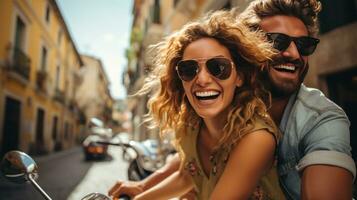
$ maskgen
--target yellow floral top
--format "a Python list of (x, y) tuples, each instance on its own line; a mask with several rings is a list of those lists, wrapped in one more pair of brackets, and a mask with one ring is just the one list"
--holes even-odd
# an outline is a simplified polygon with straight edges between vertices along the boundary
[[(187, 170), (193, 179), (198, 200), (209, 200), (210, 195), (218, 181), (224, 170), (229, 157), (230, 150), (218, 150), (210, 159), (212, 166), (209, 176), (207, 177), (203, 170), (198, 154), (196, 145), (199, 131), (199, 123), (195, 126), (189, 126), (185, 127), (185, 136), (181, 138), (178, 142), (184, 154), (184, 159), (182, 163), (182, 170)], [(262, 177), (256, 189), (250, 199), (265, 200), (276, 200), (285, 199), (284, 195), (279, 185), (278, 175), (276, 169), (276, 161), (270, 170)], [(267, 129), (271, 133), (277, 138), (278, 133), (276, 133), (275, 129), (266, 124), (263, 120), (259, 120), (253, 127), (251, 132), (263, 129)]]

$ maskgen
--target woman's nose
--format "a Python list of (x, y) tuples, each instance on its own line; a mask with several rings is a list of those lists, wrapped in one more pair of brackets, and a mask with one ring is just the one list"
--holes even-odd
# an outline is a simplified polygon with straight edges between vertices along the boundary
[(211, 82), (212, 80), (212, 76), (207, 70), (206, 66), (201, 66), (201, 68), (198, 72), (197, 76), (196, 83), (197, 84), (201, 86), (203, 86)]

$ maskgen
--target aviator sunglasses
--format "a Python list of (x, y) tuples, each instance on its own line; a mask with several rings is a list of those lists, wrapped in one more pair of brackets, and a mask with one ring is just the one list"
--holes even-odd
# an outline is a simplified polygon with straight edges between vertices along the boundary
[(224, 80), (230, 77), (232, 70), (234, 64), (233, 63), (230, 59), (222, 57), (212, 57), (214, 58), (206, 59), (182, 60), (178, 62), (177, 67), (176, 65), (176, 70), (181, 80), (186, 81), (190, 81), (194, 79), (199, 72), (200, 70), (199, 63), (204, 62), (208, 72), (213, 76), (221, 80)]
[(294, 41), (295, 44), (300, 55), (304, 56), (308, 56), (312, 54), (316, 48), (316, 47), (320, 40), (312, 37), (306, 36), (296, 37), (292, 37), (282, 33), (268, 33), (266, 34), (269, 40), (273, 42), (273, 47), (278, 50), (280, 51), (284, 51), (285, 50), (289, 47), (291, 42)]

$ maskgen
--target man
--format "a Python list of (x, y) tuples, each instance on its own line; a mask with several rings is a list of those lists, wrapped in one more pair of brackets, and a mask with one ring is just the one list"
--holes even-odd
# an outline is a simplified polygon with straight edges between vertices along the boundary
[[(271, 63), (269, 69), (262, 74), (267, 81), (267, 88), (271, 91), (273, 99), (269, 112), (283, 133), (283, 139), (279, 142), (278, 155), (278, 170), (280, 178), (281, 186), (285, 193), (287, 199), (352, 199), (352, 182), (356, 172), (356, 168), (352, 159), (349, 135), (349, 122), (343, 110), (325, 97), (319, 90), (308, 88), (302, 84), (309, 67), (308, 62), (308, 56), (312, 54), (319, 41), (313, 37), (318, 32), (317, 15), (322, 7), (317, 0), (255, 0), (249, 6), (238, 18), (248, 26), (254, 29), (260, 29), (267, 33), (268, 39), (272, 40), (275, 48), (280, 51), (280, 55)], [(108, 193), (117, 194), (124, 192), (131, 194), (139, 193), (154, 185), (173, 171), (177, 171), (180, 159), (176, 158), (174, 162), (170, 163), (161, 171), (157, 172), (148, 179), (138, 183), (124, 183), (118, 182)]]
[(349, 122), (345, 114), (341, 109), (326, 98), (320, 91), (306, 87), (301, 84), (308, 70), (308, 55), (312, 54), (318, 42), (313, 36), (317, 34), (317, 15), (321, 8), (320, 3), (315, 0), (297, 0), (293, 1), (281, 0), (264, 0), (253, 2), (239, 18), (252, 28), (260, 27), (274, 43), (274, 47), (280, 51), (280, 56), (272, 62), (266, 74), (269, 83), (268, 88), (272, 92), (273, 101), (270, 113), (283, 133), (283, 137), (278, 150), (278, 169), (282, 188), (289, 199), (351, 199), (352, 191), (352, 179), (355, 174), (355, 166), (350, 154), (351, 148), (349, 142)]

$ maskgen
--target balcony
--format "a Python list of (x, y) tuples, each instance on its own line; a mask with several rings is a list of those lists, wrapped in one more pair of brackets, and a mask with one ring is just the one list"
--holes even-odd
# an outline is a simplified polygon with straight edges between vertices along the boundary
[(13, 60), (11, 68), (10, 66), (11, 71), (15, 72), (23, 78), (27, 80), (29, 80), (30, 74), (30, 58), (19, 48), (14, 48), (13, 55)]
[(47, 93), (47, 87), (46, 83), (47, 77), (47, 72), (43, 70), (39, 70), (38, 72), (37, 70), (36, 77), (36, 86), (38, 90), (42, 92)]
[(65, 96), (64, 92), (57, 88), (55, 90), (54, 97), (53, 97), (55, 101), (59, 101), (57, 102), (64, 104), (65, 102)]
[(75, 100), (73, 99), (72, 99), (68, 101), (68, 108), (72, 113), (77, 114), (78, 114), (79, 110), (79, 108)]

